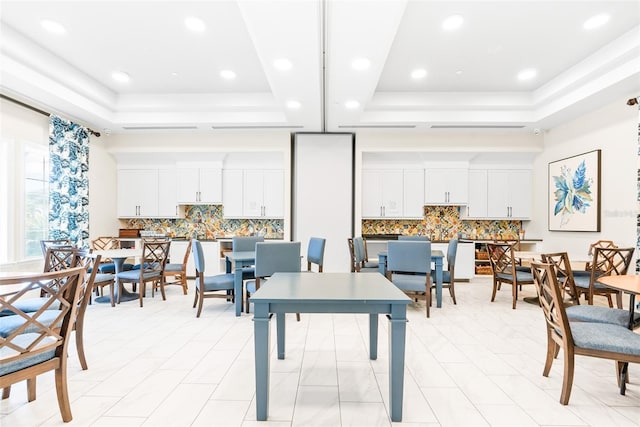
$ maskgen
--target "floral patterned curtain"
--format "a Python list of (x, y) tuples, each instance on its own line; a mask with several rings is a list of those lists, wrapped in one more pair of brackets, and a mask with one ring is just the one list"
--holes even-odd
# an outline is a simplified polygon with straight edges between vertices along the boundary
[(89, 161), (89, 136), (86, 128), (56, 116), (50, 116), (49, 135), (50, 169), (49, 214), (49, 238), (54, 239), (69, 239), (76, 245), (80, 247), (89, 247), (89, 181), (88, 177)]

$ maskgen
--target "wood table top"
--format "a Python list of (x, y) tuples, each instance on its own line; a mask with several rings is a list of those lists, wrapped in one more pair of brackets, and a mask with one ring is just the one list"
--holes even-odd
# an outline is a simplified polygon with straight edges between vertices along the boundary
[(608, 287), (626, 292), (640, 295), (640, 275), (632, 274), (627, 275), (615, 275), (602, 277), (597, 279), (598, 282)]

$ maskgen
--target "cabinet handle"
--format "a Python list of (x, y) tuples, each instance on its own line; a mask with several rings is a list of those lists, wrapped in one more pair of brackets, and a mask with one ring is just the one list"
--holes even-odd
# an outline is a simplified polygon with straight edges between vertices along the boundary
[(176, 205), (175, 213), (177, 217), (179, 214), (179, 207)]
[(383, 206), (383, 216), (387, 217), (386, 216), (386, 206)]

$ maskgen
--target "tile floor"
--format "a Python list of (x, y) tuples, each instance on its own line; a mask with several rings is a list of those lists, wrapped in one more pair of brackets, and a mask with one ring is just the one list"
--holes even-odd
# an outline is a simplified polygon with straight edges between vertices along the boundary
[[(99, 426), (311, 426), (388, 426), (388, 373), (386, 319), (380, 319), (379, 360), (369, 361), (367, 348), (368, 322), (366, 315), (303, 315), (299, 324), (289, 315), (287, 330), (287, 359), (279, 362), (273, 353), (271, 365), (271, 392), (269, 421), (263, 424), (255, 419), (252, 323), (250, 314), (235, 318), (232, 305), (218, 299), (206, 300), (201, 318), (197, 319), (192, 308), (193, 290), (185, 297), (178, 287), (170, 287), (166, 301), (147, 298), (143, 309), (134, 301), (113, 308), (102, 303), (89, 306), (85, 339), (89, 370), (81, 371), (73, 342), (70, 347), (69, 382), (74, 420), (68, 425)], [(491, 286), (489, 277), (479, 277), (468, 283), (456, 284), (458, 304), (454, 306), (447, 294), (442, 309), (433, 309), (431, 319), (425, 319), (423, 302), (409, 306), (403, 423), (409, 426), (640, 426), (640, 370), (631, 366), (631, 380), (626, 396), (618, 395), (613, 362), (577, 357), (571, 404), (563, 406), (559, 404), (563, 359), (557, 359), (548, 378), (542, 376), (546, 339), (541, 309), (520, 300), (516, 310), (511, 309), (510, 289), (504, 287), (493, 304), (489, 302)], [(36, 402), (27, 403), (24, 383), (13, 387), (10, 399), (0, 402), (0, 426), (63, 425), (58, 410), (52, 374), (39, 376)], [(523, 296), (535, 294), (532, 286), (523, 290)], [(275, 346), (275, 326), (271, 338)]]

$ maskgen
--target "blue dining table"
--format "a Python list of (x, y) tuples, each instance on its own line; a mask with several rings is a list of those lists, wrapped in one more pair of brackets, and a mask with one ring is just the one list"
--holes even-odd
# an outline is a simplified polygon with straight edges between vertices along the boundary
[(226, 253), (226, 273), (234, 273), (234, 284), (235, 306), (236, 316), (240, 316), (242, 311), (243, 301), (243, 268), (251, 266), (255, 264), (255, 251), (238, 251), (234, 252), (232, 251)]
[[(443, 273), (443, 265), (444, 253), (440, 250), (431, 250), (431, 259), (434, 263), (436, 275), (436, 293), (437, 307), (441, 309), (442, 303), (442, 295)], [(378, 253), (379, 267), (379, 271), (382, 275), (386, 277), (387, 267), (387, 251), (383, 251)]]
[(277, 357), (281, 360), (285, 358), (285, 313), (362, 313), (369, 314), (369, 359), (377, 360), (378, 314), (386, 314), (389, 321), (389, 404), (391, 420), (399, 423), (402, 419), (406, 325), (406, 309), (411, 299), (384, 277), (377, 274), (347, 273), (276, 273), (268, 280), (268, 286), (262, 287), (249, 297), (254, 305), (254, 333), (256, 388), (256, 413), (258, 421), (266, 421), (268, 416), (269, 390), (270, 342), (270, 322), (272, 314), (276, 314), (277, 346)]

